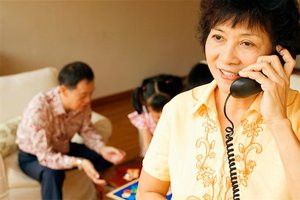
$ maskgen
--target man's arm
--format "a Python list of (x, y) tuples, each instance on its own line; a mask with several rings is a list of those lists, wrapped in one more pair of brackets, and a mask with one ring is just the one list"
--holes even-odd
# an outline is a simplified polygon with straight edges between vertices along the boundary
[(83, 138), (84, 142), (85, 145), (91, 149), (92, 149), (98, 153), (98, 154), (102, 155), (104, 159), (114, 164), (118, 164), (124, 161), (126, 154), (124, 151), (110, 146), (106, 146), (102, 140), (101, 133), (98, 132), (98, 131), (93, 125), (91, 121), (91, 113), (90, 109), (87, 110), (83, 112), (85, 112), (83, 116), (84, 116), (82, 127), (80, 133)]
[(92, 123), (91, 118), (91, 110), (89, 109), (87, 109), (82, 112), (84, 112), (82, 116), (83, 116), (81, 130), (78, 131), (83, 139), (85, 145), (89, 148), (95, 151), (99, 154), (101, 154), (101, 148), (105, 146), (105, 144), (102, 139), (101, 133), (96, 129)]

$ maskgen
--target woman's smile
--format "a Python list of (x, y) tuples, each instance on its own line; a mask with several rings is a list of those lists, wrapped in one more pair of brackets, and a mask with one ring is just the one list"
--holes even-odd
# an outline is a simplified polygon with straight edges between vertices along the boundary
[(240, 77), (238, 74), (238, 73), (228, 71), (221, 69), (219, 69), (220, 74), (221, 78), (228, 80), (234, 81), (235, 80)]

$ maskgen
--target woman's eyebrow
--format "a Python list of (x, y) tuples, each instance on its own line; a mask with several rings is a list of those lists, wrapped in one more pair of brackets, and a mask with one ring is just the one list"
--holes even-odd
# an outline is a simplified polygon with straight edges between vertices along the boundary
[[(240, 35), (244, 36), (248, 36), (253, 37), (253, 36), (259, 38), (260, 38), (260, 35), (251, 31), (247, 31), (249, 32), (245, 32)], [(219, 28), (212, 28), (212, 30), (217, 31), (224, 33), (225, 31), (223, 29)]]
[(212, 30), (223, 32), (225, 31), (219, 28), (212, 28)]

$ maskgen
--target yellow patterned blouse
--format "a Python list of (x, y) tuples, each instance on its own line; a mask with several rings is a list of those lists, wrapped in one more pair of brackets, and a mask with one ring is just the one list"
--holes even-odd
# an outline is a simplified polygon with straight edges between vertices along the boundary
[[(170, 181), (173, 195), (172, 199), (179, 200), (220, 200), (232, 199), (232, 192), (227, 157), (216, 114), (215, 100), (213, 94), (216, 84), (215, 80), (211, 83), (183, 93), (179, 95), (166, 105), (155, 132), (154, 137), (145, 157), (143, 164), (144, 170), (152, 176), (165, 181)], [(280, 157), (275, 141), (272, 135), (265, 125), (261, 115), (259, 106), (261, 95), (259, 95), (251, 107), (244, 115), (240, 123), (235, 126), (234, 143), (236, 165), (241, 199), (258, 200), (280, 200), (289, 199), (284, 169)], [(289, 92), (288, 105), (288, 116), (293, 126), (294, 131), (300, 140), (300, 93), (292, 90)]]

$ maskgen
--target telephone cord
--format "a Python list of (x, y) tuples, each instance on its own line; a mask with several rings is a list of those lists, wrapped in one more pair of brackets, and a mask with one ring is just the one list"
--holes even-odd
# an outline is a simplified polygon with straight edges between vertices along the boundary
[(227, 115), (226, 111), (226, 107), (228, 100), (231, 95), (231, 93), (229, 93), (225, 101), (224, 110), (224, 112), (225, 116), (230, 123), (231, 125), (231, 127), (229, 126), (225, 128), (226, 134), (226, 147), (228, 160), (229, 166), (230, 176), (232, 187), (233, 195), (233, 199), (235, 200), (239, 200), (240, 198), (239, 189), (239, 185), (238, 185), (236, 168), (235, 163), (234, 152), (233, 143), (234, 125)]

